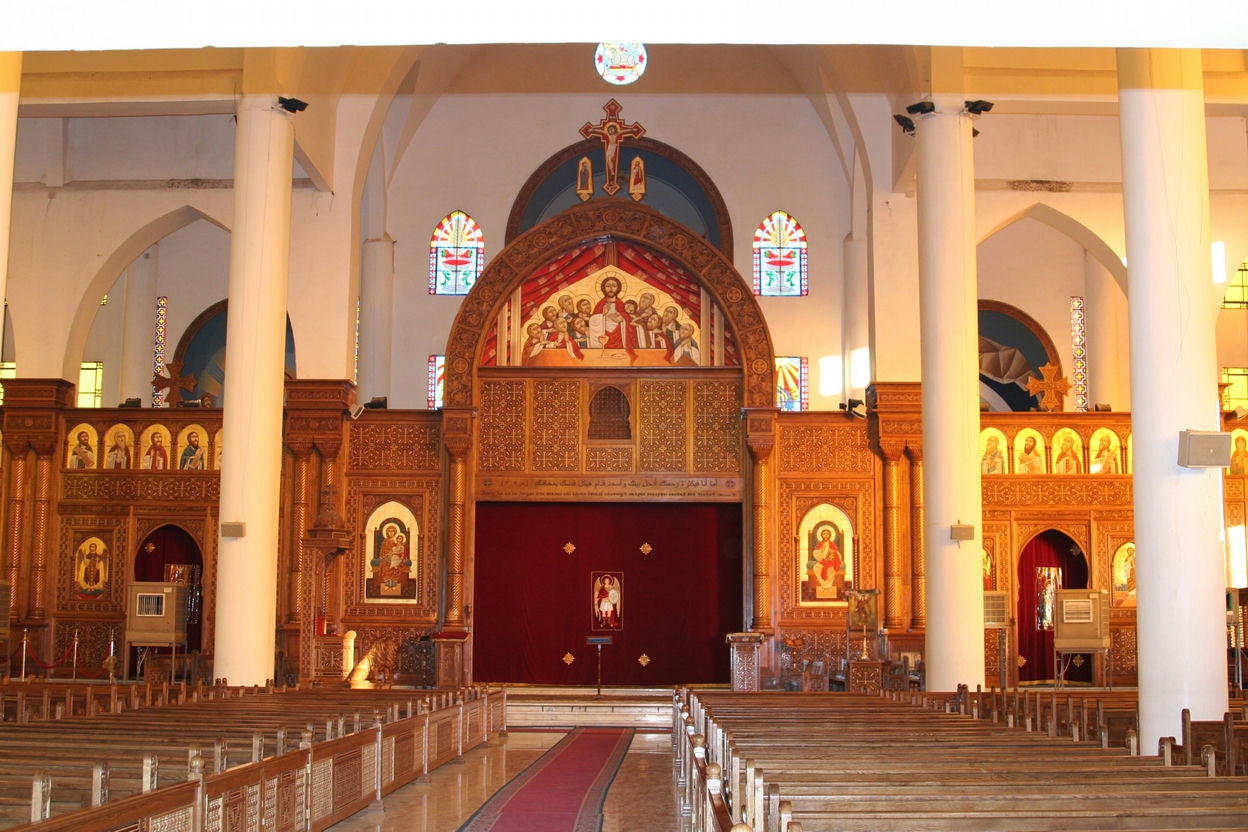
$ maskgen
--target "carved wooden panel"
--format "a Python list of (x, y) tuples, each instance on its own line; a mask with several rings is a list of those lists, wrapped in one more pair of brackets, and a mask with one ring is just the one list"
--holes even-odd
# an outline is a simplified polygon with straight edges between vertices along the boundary
[(122, 501), (126, 502), (153, 501), (188, 504), (217, 503), (220, 493), (219, 471), (190, 471), (136, 472), (128, 474), (106, 473), (89, 471), (67, 472), (61, 475), (61, 492), (63, 500), (94, 502)]
[(983, 477), (983, 505), (988, 506), (1030, 506), (1041, 505), (1064, 506), (1131, 505), (1133, 498), (1130, 478), (1083, 476), (1011, 476)]
[(435, 420), (386, 424), (375, 424), (356, 421), (351, 424), (349, 462), (352, 471), (381, 470), (410, 472), (438, 472), (441, 468), (441, 427)]
[(1111, 628), (1111, 645), (1113, 670), (1114, 676), (1133, 676), (1138, 672), (1137, 655), (1138, 644), (1136, 628)]
[(579, 397), (580, 384), (572, 381), (538, 379), (534, 383), (532, 430), (532, 470), (537, 471), (557, 471), (574, 472), (578, 470), (579, 444), (581, 435)]
[[(128, 539), (128, 525), (124, 507), (101, 507), (89, 509), (89, 514), (65, 516), (61, 518), (53, 561), (56, 565), (55, 576), (55, 609), (64, 612), (99, 612), (124, 613), (126, 587), (133, 574), (132, 558), (127, 555), (137, 545)], [(105, 559), (107, 574), (105, 593), (97, 599), (85, 600), (76, 598), (73, 592), (77, 562), (77, 543), (86, 536), (100, 537), (106, 545)]]
[(633, 449), (625, 447), (589, 447), (586, 451), (586, 471), (596, 473), (631, 473), (633, 469)]
[(344, 513), (353, 528), (363, 529), (368, 518), (377, 507), (392, 500), (400, 500), (408, 506), (420, 524), (419, 551), (412, 554), (418, 559), (419, 604), (363, 604), (364, 557), (366, 553), (361, 534), (356, 536), (357, 544), (345, 557), (350, 560), (342, 565), (344, 619), (365, 619), (376, 622), (378, 627), (389, 621), (408, 623), (413, 620), (434, 619), (441, 601), (438, 593), (442, 539), (442, 478), (435, 476), (405, 478), (351, 478)]
[(874, 456), (870, 448), (866, 421), (837, 416), (833, 422), (811, 422), (793, 418), (796, 414), (781, 413), (779, 421), (780, 427), (779, 445), (780, 455), (779, 471), (785, 474), (803, 473), (825, 475), (831, 472), (869, 475), (873, 470)]
[(783, 671), (800, 665), (803, 660), (816, 661), (824, 661), (825, 667), (830, 673), (838, 669), (840, 660), (847, 657), (848, 642), (844, 626), (846, 618), (844, 609), (840, 609), (840, 630), (826, 630), (785, 629), (783, 633), (784, 641), (793, 647), (784, 646), (778, 652), (778, 660)]
[(524, 471), (525, 443), (525, 381), (487, 381), (482, 384), (481, 395), (478, 464), (482, 471)]
[(740, 412), (741, 394), (741, 382), (695, 381), (693, 395), (694, 431), (693, 454), (693, 472), (741, 472), (742, 436)]
[[(796, 480), (781, 480), (779, 487), (779, 520), (778, 543), (773, 574), (778, 577), (781, 616), (785, 619), (807, 621), (824, 621), (833, 626), (845, 627), (847, 606), (799, 606), (798, 561), (804, 557), (799, 547), (798, 530), (801, 520), (815, 505), (826, 502), (844, 511), (853, 523), (853, 537), (855, 550), (852, 554), (855, 588), (884, 590), (879, 577), (879, 553), (877, 548), (875, 483), (873, 479), (843, 480), (816, 482)], [(885, 599), (880, 598), (879, 609), (884, 610)]]
[(686, 470), (686, 453), (688, 441), (687, 412), (688, 383), (683, 380), (643, 380), (639, 382), (638, 420), (639, 469), (644, 472), (677, 472)]

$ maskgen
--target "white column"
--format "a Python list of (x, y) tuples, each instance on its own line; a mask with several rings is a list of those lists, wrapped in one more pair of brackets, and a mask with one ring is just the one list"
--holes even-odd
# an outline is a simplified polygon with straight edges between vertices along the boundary
[(126, 272), (121, 356), (122, 364), (119, 375), (119, 401), (133, 397), (139, 397), (145, 406), (150, 405), (152, 393), (151, 380), (154, 374), (155, 310), (159, 245), (151, 247), (130, 264)]
[(1129, 274), (1130, 347), (1137, 594), (1137, 621), (1141, 740), (1143, 749), (1155, 749), (1160, 736), (1181, 736), (1181, 710), (1187, 706), (1196, 720), (1220, 720), (1228, 706), (1223, 584), (1221, 469), (1186, 469), (1177, 464), (1178, 436), (1183, 429), (1220, 430), (1215, 329), (1216, 306), (1211, 283), (1208, 185), (1202, 64), (1199, 50), (1121, 50), (1117, 54), (1123, 163), (1124, 210)]
[(1088, 393), (1091, 404), (1109, 403), (1116, 412), (1128, 409), (1130, 400), (1130, 384), (1122, 358), (1129, 354), (1127, 297), (1108, 269), (1090, 253), (1084, 252), (1085, 292), (1085, 318), (1087, 337), (1088, 375)]
[(842, 350), (844, 373), (844, 397), (865, 400), (865, 387), (870, 382), (869, 341), (869, 318), (868, 253), (866, 240), (851, 233), (845, 239), (843, 245), (844, 285), (844, 297)]
[(262, 684), (274, 675), (278, 542), (279, 489), (282, 454), (285, 330), (289, 262), (293, 151), (293, 127), (290, 116), (274, 110), (275, 96), (245, 95), (238, 104), (234, 188), (234, 218), (231, 240), (223, 427), (220, 515), (222, 523), (244, 523), (243, 537), (220, 537), (218, 569), (214, 674), (233, 684)]
[[(962, 113), (962, 100), (937, 98), (937, 112), (920, 118), (917, 127), (917, 180), (923, 427), (924, 490), (926, 549), (926, 648), (927, 684), (931, 690), (952, 690), (960, 683), (973, 687), (985, 681), (983, 618), (981, 536), (982, 501), (978, 452), (979, 415), (977, 291), (974, 228), (974, 190), (971, 119)], [(952, 540), (951, 526), (966, 525), (974, 530), (972, 540)]]
[(0, 52), (0, 344), (4, 341), (4, 318), (3, 303), (7, 290), (7, 273), (9, 256), (12, 202), (19, 98), (22, 67), (22, 52)]
[(358, 385), (362, 402), (376, 396), (388, 396), (390, 388), (394, 285), (394, 241), (385, 233), (382, 238), (366, 240), (363, 245), (361, 279)]

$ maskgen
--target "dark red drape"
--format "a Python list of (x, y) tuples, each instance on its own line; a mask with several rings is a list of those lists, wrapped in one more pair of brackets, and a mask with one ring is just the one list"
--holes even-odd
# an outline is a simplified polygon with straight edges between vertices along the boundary
[[(611, 635), (615, 643), (602, 648), (602, 685), (666, 685), (683, 682), (728, 682), (729, 656), (724, 634), (740, 630), (742, 618), (742, 510), (740, 504), (480, 503), (476, 505), (475, 590), (471, 611), (475, 681), (593, 686), (597, 683), (597, 648), (586, 645), (586, 636)], [(592, 574), (606, 571), (621, 574), (621, 629), (609, 632), (592, 630)]]
[[(1048, 530), (1033, 538), (1024, 548), (1020, 556), (1018, 568), (1018, 594), (1016, 610), (1018, 637), (1018, 654), (1026, 659), (1019, 671), (1019, 682), (1054, 680), (1053, 630), (1037, 629), (1038, 586), (1036, 570), (1043, 567), (1059, 567), (1062, 571), (1061, 588), (1086, 588), (1088, 573), (1086, 561), (1071, 539), (1060, 531)], [(1081, 668), (1072, 665), (1065, 674), (1068, 681), (1080, 680), (1082, 675), (1090, 679), (1091, 665), (1089, 661)]]

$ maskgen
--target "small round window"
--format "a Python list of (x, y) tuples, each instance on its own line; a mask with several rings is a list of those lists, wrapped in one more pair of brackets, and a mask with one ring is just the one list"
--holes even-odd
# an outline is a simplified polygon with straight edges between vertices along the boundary
[(614, 85), (627, 85), (636, 81), (644, 74), (647, 64), (647, 54), (644, 45), (640, 43), (599, 43), (595, 55), (595, 67), (603, 79)]

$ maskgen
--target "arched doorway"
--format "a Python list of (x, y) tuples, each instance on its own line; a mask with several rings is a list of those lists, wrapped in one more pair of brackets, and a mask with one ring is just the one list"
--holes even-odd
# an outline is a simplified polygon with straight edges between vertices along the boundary
[[(201, 588), (203, 561), (200, 547), (188, 532), (176, 525), (165, 525), (156, 529), (141, 542), (135, 555), (133, 579), (137, 582), (174, 582), (187, 584), (187, 654), (201, 650), (202, 625), (201, 606), (202, 593)], [(134, 668), (137, 663), (132, 655), (129, 667)]]
[[(1016, 612), (1018, 633), (1019, 684), (1040, 684), (1053, 682), (1056, 678), (1053, 651), (1053, 640), (1056, 609), (1056, 589), (1085, 589), (1088, 584), (1088, 563), (1082, 550), (1072, 538), (1060, 531), (1049, 529), (1035, 536), (1023, 548), (1018, 559)], [(1090, 683), (1092, 666), (1087, 657), (1077, 658), (1066, 668), (1065, 681)]]

